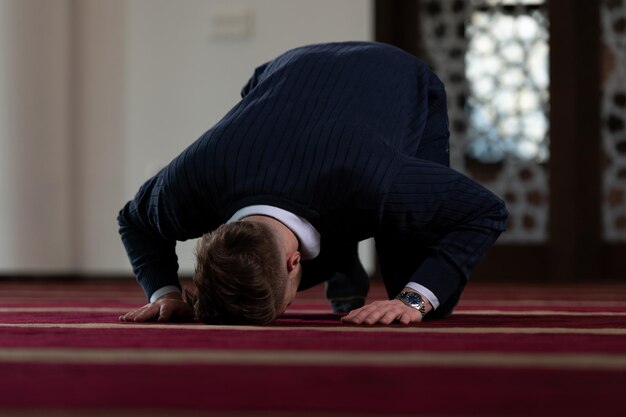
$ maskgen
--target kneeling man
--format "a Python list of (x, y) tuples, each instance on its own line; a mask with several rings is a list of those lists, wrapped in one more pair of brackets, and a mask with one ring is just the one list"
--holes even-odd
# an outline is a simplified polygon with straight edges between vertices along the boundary
[[(342, 321), (357, 324), (413, 323), (450, 313), (458, 301), (473, 267), (505, 228), (507, 212), (502, 201), (479, 184), (449, 168), (447, 111), (444, 86), (422, 61), (396, 48), (378, 43), (352, 42), (313, 45), (294, 49), (257, 68), (242, 91), (242, 99), (229, 113), (147, 182), (119, 213), (120, 233), (135, 274), (151, 302), (120, 317), (122, 321), (168, 320), (175, 317), (196, 315), (202, 322), (216, 324), (268, 324), (280, 316), (294, 299), (296, 292), (327, 281), (327, 294), (336, 312), (351, 310)], [(357, 242), (374, 237), (379, 263), (389, 299), (362, 305), (368, 290), (367, 276), (357, 257)], [(195, 290), (183, 299), (177, 275), (176, 241), (198, 238)]]

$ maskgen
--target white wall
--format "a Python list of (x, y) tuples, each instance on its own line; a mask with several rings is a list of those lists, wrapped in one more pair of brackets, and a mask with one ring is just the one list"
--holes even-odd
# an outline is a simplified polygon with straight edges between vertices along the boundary
[[(362, 0), (283, 0), (195, 1), (174, 2), (167, 0), (137, 0), (132, 2), (129, 12), (127, 62), (128, 113), (126, 158), (128, 178), (127, 196), (131, 196), (147, 176), (168, 162), (227, 112), (240, 99), (240, 91), (256, 66), (291, 48), (310, 43), (330, 41), (371, 38), (371, 17), (370, 2)], [(250, 13), (253, 28), (250, 36), (238, 39), (217, 39), (212, 37), (212, 15), (229, 12), (233, 8), (241, 8)], [(193, 265), (192, 242), (177, 245), (183, 270), (189, 271)]]
[[(117, 234), (116, 216), (123, 203), (132, 197), (141, 183), (214, 123), (239, 99), (239, 92), (255, 66), (292, 47), (314, 42), (372, 39), (372, 5), (370, 0), (291, 0), (0, 0), (0, 207), (0, 273), (25, 272), (35, 268), (44, 271), (64, 270), (100, 274), (128, 274), (130, 269)], [(249, 33), (228, 39), (213, 36), (220, 16), (227, 19), (242, 11), (250, 18)], [(190, 272), (193, 266), (190, 242), (179, 246), (182, 272)], [(36, 105), (23, 104), (24, 99), (34, 101)]]
[(126, 164), (125, 147), (135, 139), (127, 133), (126, 124), (135, 117), (127, 111), (128, 92), (126, 87), (127, 71), (126, 50), (128, 46), (128, 3), (124, 0), (76, 0), (74, 4), (75, 27), (74, 46), (74, 57), (75, 75), (72, 86), (76, 89), (72, 120), (75, 130), (75, 152), (78, 156), (74, 161), (78, 173), (74, 190), (76, 194), (77, 215), (75, 219), (77, 262), (75, 266), (78, 272), (109, 274), (128, 270), (128, 263), (117, 233), (116, 215), (127, 196), (128, 173), (125, 168)]
[(74, 240), (71, 224), (74, 212), (72, 190), (72, 160), (70, 111), (70, 2), (65, 0), (46, 2), (34, 0), (0, 0), (0, 269), (6, 271), (65, 273), (74, 269)]

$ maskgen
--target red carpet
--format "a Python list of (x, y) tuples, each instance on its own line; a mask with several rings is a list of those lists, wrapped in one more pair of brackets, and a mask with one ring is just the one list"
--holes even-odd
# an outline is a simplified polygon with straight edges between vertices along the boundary
[[(365, 327), (340, 325), (338, 316), (331, 313), (319, 287), (306, 292), (275, 325), (267, 327), (216, 327), (199, 324), (129, 324), (117, 322), (119, 314), (144, 302), (140, 289), (132, 282), (40, 283), (0, 283), (0, 416), (58, 415), (183, 416), (207, 415), (244, 416), (262, 415), (273, 416), (410, 416), (626, 416), (626, 285), (611, 284), (555, 286), (523, 285), (470, 285), (454, 316), (413, 326)], [(382, 295), (382, 289), (375, 287), (372, 295)]]

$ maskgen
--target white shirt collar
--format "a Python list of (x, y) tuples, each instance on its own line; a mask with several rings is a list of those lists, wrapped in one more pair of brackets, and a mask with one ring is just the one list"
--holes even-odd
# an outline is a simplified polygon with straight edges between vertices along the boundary
[(251, 215), (263, 215), (271, 217), (279, 221), (289, 228), (297, 236), (300, 246), (300, 251), (303, 259), (312, 259), (318, 256), (320, 252), (320, 234), (307, 220), (288, 211), (273, 206), (265, 205), (255, 205), (245, 207), (237, 211), (226, 223), (234, 222)]

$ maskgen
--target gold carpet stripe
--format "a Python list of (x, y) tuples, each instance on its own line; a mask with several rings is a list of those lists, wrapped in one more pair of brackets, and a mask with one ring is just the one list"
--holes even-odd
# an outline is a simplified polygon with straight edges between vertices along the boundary
[(462, 366), (477, 367), (494, 367), (535, 368), (622, 371), (626, 369), (626, 355), (606, 354), (557, 354), (539, 353), (534, 354), (477, 352), (473, 353), (455, 352), (406, 352), (316, 351), (300, 351), (280, 350), (274, 351), (252, 350), (164, 349), (69, 349), (65, 348), (41, 349), (22, 348), (18, 349), (0, 348), (0, 361), (14, 363), (55, 363), (90, 364), (206, 364), (250, 365), (361, 366), (388, 366), (392, 367), (421, 366), (456, 367)]
[[(454, 315), (476, 315), (499, 316), (561, 316), (584, 317), (626, 317), (626, 311), (565, 311), (543, 310), (499, 310), (495, 309), (485, 310), (466, 310), (462, 309), (454, 311)], [(119, 313), (126, 312), (130, 307), (0, 307), (0, 313)], [(287, 314), (331, 314), (332, 312), (328, 309), (296, 309), (287, 310)]]
[(622, 301), (606, 301), (582, 300), (543, 300), (539, 299), (511, 300), (501, 299), (503, 300), (487, 300), (474, 299), (470, 300), (463, 300), (459, 306), (491, 306), (512, 307), (516, 306), (521, 307), (626, 307), (626, 300)]
[[(535, 299), (529, 300), (481, 300), (475, 299), (473, 300), (463, 300), (459, 306), (461, 309), (466, 306), (473, 307), (486, 307), (496, 309), (499, 307), (561, 307), (565, 308), (572, 307), (607, 308), (626, 308), (626, 301), (604, 301), (582, 300), (578, 301), (574, 300), (539, 300)], [(140, 306), (145, 300), (140, 296), (102, 296), (98, 294), (84, 295), (43, 295), (39, 294), (36, 296), (30, 297), (0, 296), (0, 304), (7, 305), (25, 303), (74, 302), (78, 299), (83, 302), (88, 301), (92, 301), (98, 303), (108, 300)], [(296, 300), (296, 303), (303, 305), (312, 305), (323, 307), (325, 311), (329, 311), (329, 303), (325, 300), (305, 300)]]
[(53, 313), (60, 312), (75, 313), (91, 312), (114, 313), (119, 313), (128, 311), (129, 307), (0, 307), (0, 313)]
[[(561, 316), (584, 317), (590, 316), (595, 317), (626, 317), (626, 312), (589, 311), (584, 312), (541, 310), (499, 310), (495, 309), (483, 310), (465, 310), (461, 309), (454, 312), (455, 315), (499, 315), (522, 316)], [(100, 313), (122, 313), (127, 311), (131, 307), (0, 307), (0, 313), (88, 313), (93, 312)], [(328, 309), (290, 309), (287, 314), (331, 314), (332, 312)]]
[(140, 297), (112, 297), (110, 298), (94, 296), (88, 297), (58, 296), (60, 297), (52, 296), (40, 297), (8, 297), (4, 298), (0, 297), (0, 303), (4, 305), (23, 303), (37, 304), (55, 302), (60, 302), (73, 303), (79, 300), (82, 302), (89, 302), (102, 303), (110, 300), (112, 301), (131, 304), (135, 306), (140, 306), (147, 301)]
[(18, 307), (0, 307), (0, 313), (92, 313), (90, 312), (115, 313), (126, 312), (133, 308), (129, 306), (125, 307), (56, 307), (52, 306), (46, 307), (25, 307), (22, 306)]
[[(542, 310), (499, 310), (495, 309), (483, 310), (465, 310), (461, 309), (454, 311), (454, 315), (482, 315), (497, 316), (501, 315), (506, 316), (556, 316), (589, 317), (626, 317), (626, 312), (592, 311), (583, 312), (579, 311), (564, 311)], [(331, 314), (332, 312), (328, 309), (323, 310), (309, 309), (291, 309), (286, 312), (289, 314)]]
[(585, 312), (541, 310), (517, 310), (513, 311), (507, 310), (455, 310), (454, 315), (501, 315), (524, 316), (567, 316), (582, 317), (591, 316), (595, 317), (599, 316), (614, 317), (619, 317), (626, 316), (626, 312), (589, 311)]
[(542, 327), (423, 327), (419, 325), (407, 326), (329, 326), (325, 327), (321, 326), (230, 326), (222, 325), (218, 326), (197, 324), (178, 324), (170, 323), (166, 324), (152, 323), (0, 323), (0, 328), (58, 328), (81, 329), (116, 329), (120, 330), (157, 329), (204, 331), (216, 331), (225, 330), (279, 332), (300, 331), (337, 333), (338, 332), (405, 333), (450, 334), (522, 334), (597, 335), (612, 335), (621, 336), (626, 335), (626, 328), (582, 328)]
[[(0, 416), (5, 417), (119, 417), (240, 417), (342, 417), (348, 416), (353, 417), (389, 417), (389, 413), (357, 412), (350, 410), (349, 414), (337, 412), (327, 412), (297, 411), (293, 410), (285, 411), (278, 411), (268, 410), (263, 407), (259, 410), (245, 411), (200, 411), (177, 409), (160, 410), (156, 409), (135, 409), (115, 408), (111, 410), (104, 409), (80, 410), (68, 409), (52, 410), (48, 407), (44, 409), (29, 408), (29, 410), (0, 409)], [(393, 413), (393, 417), (414, 417), (416, 414), (403, 414)], [(434, 417), (434, 415), (420, 414), (420, 417)], [(446, 413), (445, 417), (461, 416)]]

